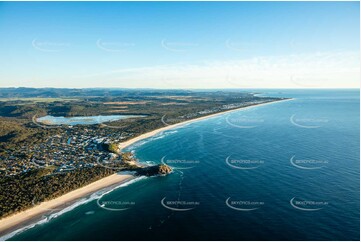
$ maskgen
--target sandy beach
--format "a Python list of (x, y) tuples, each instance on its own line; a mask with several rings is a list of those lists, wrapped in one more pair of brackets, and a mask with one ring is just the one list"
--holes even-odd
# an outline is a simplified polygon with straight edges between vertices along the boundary
[[(0, 237), (1, 237), (12, 232), (29, 225), (39, 220), (44, 215), (51, 213), (51, 211), (58, 211), (82, 198), (102, 189), (115, 185), (119, 185), (133, 179), (134, 176), (126, 174), (114, 174), (75, 190), (52, 200), (40, 204), (29, 209), (4, 218), (0, 220)], [(141, 140), (154, 136), (161, 132), (175, 128), (184, 125), (224, 114), (246, 109), (262, 105), (266, 105), (278, 102), (291, 100), (289, 98), (288, 99), (270, 102), (243, 107), (238, 108), (201, 117), (170, 125), (155, 130), (141, 135), (119, 144), (119, 148), (123, 149)]]
[(262, 106), (272, 104), (279, 102), (288, 101), (293, 99), (285, 99), (283, 100), (279, 100), (271, 102), (264, 103), (243, 107), (238, 108), (221, 112), (216, 113), (189, 120), (188, 120), (174, 124), (165, 126), (165, 127), (157, 129), (153, 131), (143, 134), (124, 142), (120, 143), (119, 146), (120, 150), (121, 150), (137, 142), (142, 140), (153, 136), (165, 131), (184, 125), (214, 117), (241, 110), (243, 110), (251, 108), (258, 106)]
[(119, 185), (131, 180), (135, 177), (131, 175), (121, 174), (114, 174), (109, 176), (92, 183), (49, 201), (43, 202), (40, 204), (29, 209), (4, 218), (0, 220), (0, 237), (35, 222), (40, 219), (44, 215), (63, 209), (68, 206), (80, 199), (87, 196), (92, 194), (97, 191), (115, 185)]

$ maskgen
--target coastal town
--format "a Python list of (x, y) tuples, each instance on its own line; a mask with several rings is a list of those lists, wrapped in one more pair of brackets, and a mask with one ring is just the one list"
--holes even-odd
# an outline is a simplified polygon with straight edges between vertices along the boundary
[[(48, 137), (45, 142), (19, 146), (16, 150), (8, 151), (7, 156), (0, 156), (0, 174), (4, 176), (12, 176), (28, 172), (35, 169), (44, 168), (52, 169), (53, 173), (61, 173), (70, 172), (77, 169), (88, 168), (97, 166), (110, 167), (121, 167), (129, 164), (132, 158), (124, 159), (124, 155), (119, 155), (119, 151), (115, 150), (111, 150), (108, 148), (110, 144), (118, 144), (139, 134), (129, 133), (122, 129), (117, 129), (111, 128), (104, 124), (96, 125), (61, 125), (60, 127), (62, 132)], [(173, 121), (183, 121), (224, 111), (234, 109), (255, 105), (266, 102), (271, 100), (259, 100), (246, 102), (229, 104), (179, 116), (175, 118), (167, 120), (167, 125), (177, 123)], [(46, 125), (39, 125), (39, 128), (46, 128)], [(133, 166), (135, 161), (131, 163)], [(49, 127), (55, 127), (50, 125)]]
[(11, 176), (27, 172), (34, 169), (49, 167), (54, 168), (54, 173), (67, 172), (82, 168), (106, 165), (111, 162), (116, 163), (122, 163), (121, 157), (113, 151), (109, 151), (106, 147), (110, 144), (118, 143), (127, 138), (132, 136), (132, 133), (120, 132), (113, 132), (115, 130), (95, 128), (91, 126), (64, 126), (61, 127), (64, 131), (61, 135), (57, 134), (47, 138), (46, 142), (29, 146), (22, 146), (14, 152), (10, 153), (8, 157), (1, 157), (1, 164), (0, 171), (6, 176)]

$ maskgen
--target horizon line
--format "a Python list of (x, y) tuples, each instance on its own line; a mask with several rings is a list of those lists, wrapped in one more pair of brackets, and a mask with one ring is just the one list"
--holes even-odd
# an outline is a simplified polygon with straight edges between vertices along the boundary
[(17, 87), (13, 86), (11, 87), (0, 87), (0, 89), (21, 89), (19, 88), (28, 89), (120, 89), (137, 90), (141, 89), (158, 90), (241, 90), (246, 89), (250, 90), (261, 89), (293, 89), (297, 90), (297, 89), (301, 90), (306, 89), (326, 89), (324, 90), (331, 89), (361, 89), (361, 87), (308, 87), (304, 87), (300, 88), (296, 87), (271, 87), (273, 88), (267, 87), (261, 88), (257, 87), (253, 88), (252, 87), (242, 88), (241, 87), (237, 88), (166, 88), (136, 87), (33, 87), (19, 86)]

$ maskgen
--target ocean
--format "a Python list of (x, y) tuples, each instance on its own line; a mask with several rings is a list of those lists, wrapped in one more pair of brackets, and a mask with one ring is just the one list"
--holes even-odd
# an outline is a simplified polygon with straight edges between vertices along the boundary
[(99, 193), (83, 204), (54, 218), (44, 218), (44, 222), (13, 236), (10, 240), (359, 240), (360, 220), (360, 112), (359, 90), (284, 90), (255, 90), (265, 96), (288, 97), (292, 100), (241, 110), (185, 125), (163, 133), (128, 147), (141, 162), (152, 164), (164, 163), (174, 167), (174, 172), (167, 176), (138, 179), (103, 195)]

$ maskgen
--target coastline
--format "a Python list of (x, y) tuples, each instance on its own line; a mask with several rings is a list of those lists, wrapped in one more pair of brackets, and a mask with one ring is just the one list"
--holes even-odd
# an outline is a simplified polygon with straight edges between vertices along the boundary
[[(100, 190), (116, 185), (121, 185), (136, 178), (132, 175), (126, 174), (114, 174), (72, 191), (59, 197), (42, 203), (29, 209), (17, 213), (4, 218), (0, 220), (0, 238), (32, 224), (40, 220), (43, 216), (51, 213), (51, 211), (59, 211), (67, 207), (66, 205), (73, 204), (78, 200), (94, 193)], [(257, 104), (224, 111), (181, 122), (163, 127), (143, 134), (124, 142), (119, 143), (119, 149), (121, 150), (137, 142), (151, 137), (165, 131), (184, 125), (214, 117), (237, 111), (275, 103), (292, 100), (293, 99), (283, 99), (280, 100)]]
[(208, 115), (193, 119), (188, 120), (174, 124), (163, 127), (146, 133), (142, 134), (127, 141), (123, 142), (121, 142), (118, 146), (120, 150), (121, 151), (127, 147), (135, 143), (144, 139), (146, 139), (158, 134), (159, 133), (184, 125), (203, 120), (218, 116), (237, 111), (252, 108), (254, 107), (267, 105), (276, 103), (280, 102), (293, 100), (293, 98), (288, 98), (290, 99), (285, 99), (274, 101), (257, 104), (244, 107), (237, 108), (220, 112)]
[(129, 174), (113, 174), (109, 176), (72, 191), (54, 199), (47, 201), (43, 202), (40, 204), (24, 211), (19, 212), (4, 218), (0, 220), (0, 238), (26, 226), (28, 226), (41, 220), (44, 215), (48, 215), (66, 208), (70, 205), (75, 203), (79, 200), (94, 193), (98, 191), (112, 186), (119, 185), (123, 184), (134, 179), (135, 177)]

